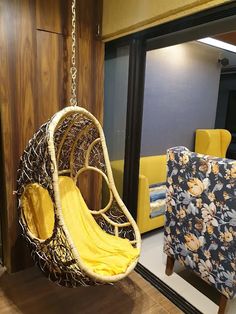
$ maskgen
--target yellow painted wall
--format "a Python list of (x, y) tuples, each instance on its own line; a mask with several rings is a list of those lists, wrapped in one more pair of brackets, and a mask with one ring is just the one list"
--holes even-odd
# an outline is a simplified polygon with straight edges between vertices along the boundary
[(154, 26), (169, 21), (204, 10), (224, 3), (231, 2), (230, 0), (103, 0), (103, 39), (106, 41), (140, 30)]

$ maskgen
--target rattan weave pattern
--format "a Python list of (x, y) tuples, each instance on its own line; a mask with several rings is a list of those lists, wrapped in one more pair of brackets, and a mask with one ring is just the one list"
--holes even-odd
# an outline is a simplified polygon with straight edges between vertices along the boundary
[[(140, 236), (136, 225), (129, 213), (120, 199), (115, 188), (109, 164), (107, 164), (108, 157), (105, 145), (104, 135), (98, 122), (92, 115), (82, 108), (76, 107), (69, 107), (59, 112), (50, 120), (39, 128), (27, 146), (21, 158), (18, 172), (17, 187), (19, 219), (22, 229), (22, 234), (28, 241), (31, 251), (31, 255), (36, 263), (49, 279), (63, 286), (70, 287), (93, 285), (112, 282), (118, 280), (127, 275), (126, 273), (113, 278), (103, 278), (94, 274), (85, 267), (79, 257), (79, 252), (76, 252), (72, 241), (69, 235), (60, 212), (60, 206), (57, 177), (61, 174), (70, 176), (74, 179), (79, 181), (79, 175), (81, 171), (88, 169), (97, 171), (103, 175), (107, 180), (112, 199), (105, 210), (91, 211), (96, 221), (107, 233), (116, 235), (130, 240), (135, 247), (140, 247)], [(44, 241), (37, 238), (30, 232), (26, 222), (20, 200), (22, 194), (26, 186), (31, 183), (38, 183), (43, 187), (47, 189), (54, 205), (55, 219), (54, 229), (51, 238)], [(138, 261), (129, 267), (128, 273), (132, 270)], [(53, 136), (53, 147), (50, 146), (50, 140)], [(51, 151), (55, 151), (55, 161)], [(50, 130), (53, 130), (52, 135)]]

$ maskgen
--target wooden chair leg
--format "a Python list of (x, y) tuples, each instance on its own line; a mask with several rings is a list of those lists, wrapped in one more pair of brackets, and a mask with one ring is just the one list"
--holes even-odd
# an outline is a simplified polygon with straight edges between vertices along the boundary
[(167, 256), (166, 268), (165, 271), (166, 275), (170, 276), (171, 275), (172, 275), (174, 267), (175, 259), (173, 257), (169, 256)]
[(228, 299), (227, 298), (227, 297), (222, 294), (221, 294), (219, 302), (219, 307), (218, 314), (224, 314), (225, 312), (226, 307)]

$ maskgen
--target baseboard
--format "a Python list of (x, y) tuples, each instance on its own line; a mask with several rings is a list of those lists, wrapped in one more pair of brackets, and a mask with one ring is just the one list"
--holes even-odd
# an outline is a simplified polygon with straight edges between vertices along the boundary
[(140, 274), (143, 278), (149, 282), (158, 290), (165, 296), (180, 309), (185, 313), (187, 314), (191, 313), (192, 314), (202, 314), (202, 312), (201, 312), (190, 303), (187, 301), (180, 295), (174, 290), (167, 285), (155, 275), (151, 272), (145, 267), (142, 264), (138, 263), (135, 269), (136, 272)]

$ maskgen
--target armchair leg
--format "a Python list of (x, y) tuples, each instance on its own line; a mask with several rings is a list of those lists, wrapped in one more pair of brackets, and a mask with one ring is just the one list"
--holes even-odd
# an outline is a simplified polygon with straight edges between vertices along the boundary
[(169, 256), (167, 256), (166, 268), (165, 271), (166, 275), (170, 276), (171, 274), (172, 276), (174, 266), (175, 260), (173, 257)]
[(228, 299), (227, 298), (227, 297), (222, 294), (221, 294), (219, 302), (219, 307), (218, 314), (224, 314), (225, 312), (226, 307)]

